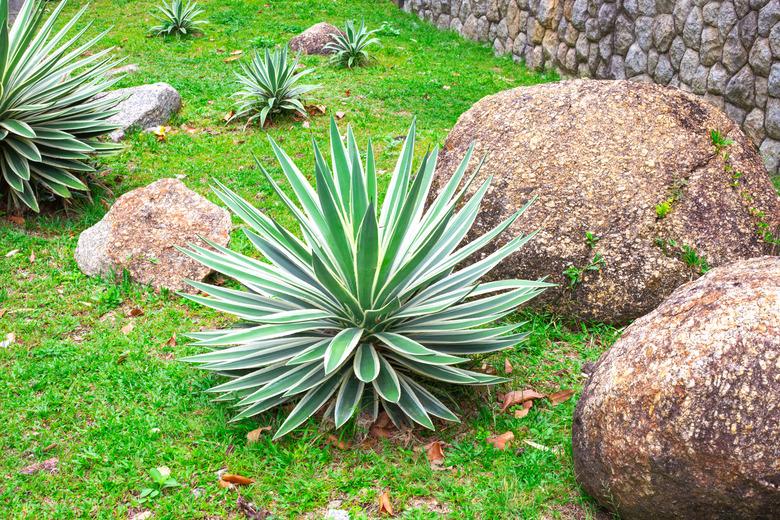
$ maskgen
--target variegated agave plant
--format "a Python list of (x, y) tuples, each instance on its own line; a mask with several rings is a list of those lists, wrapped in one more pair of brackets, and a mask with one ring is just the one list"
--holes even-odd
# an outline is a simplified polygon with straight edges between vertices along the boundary
[(299, 55), (289, 62), (287, 46), (271, 50), (266, 48), (263, 55), (256, 51), (248, 64), (241, 64), (242, 73), (236, 73), (236, 77), (242, 88), (233, 95), (237, 100), (237, 108), (229, 120), (247, 118), (248, 125), (259, 118), (261, 126), (265, 126), (266, 120), (277, 114), (287, 112), (296, 112), (303, 116), (307, 116), (302, 100), (304, 95), (318, 88), (320, 85), (300, 84), (301, 78), (312, 71), (312, 69), (298, 70)]
[(80, 176), (94, 170), (86, 161), (92, 156), (114, 152), (119, 148), (116, 144), (99, 142), (96, 138), (117, 128), (107, 120), (114, 114), (119, 98), (95, 98), (120, 78), (107, 79), (106, 72), (118, 63), (109, 56), (110, 48), (85, 56), (87, 51), (104, 36), (105, 31), (81, 44), (77, 43), (92, 24), (70, 34), (87, 7), (82, 8), (71, 20), (55, 31), (56, 22), (67, 2), (61, 1), (45, 20), (44, 3), (39, 0), (31, 0), (24, 3), (12, 26), (8, 27), (8, 0), (0, 0), (0, 171), (0, 193), (9, 197), (14, 205), (39, 210), (38, 198), (41, 190), (65, 198), (71, 197), (71, 190), (88, 190)]
[(364, 163), (351, 129), (347, 129), (345, 146), (334, 122), (330, 121), (330, 166), (314, 143), (316, 190), (312, 187), (285, 152), (271, 139), (271, 145), (297, 201), (293, 201), (258, 162), (261, 172), (300, 225), (301, 240), (219, 182), (215, 194), (246, 224), (245, 235), (269, 262), (263, 262), (210, 242), (213, 250), (191, 244), (185, 253), (242, 284), (246, 291), (189, 282), (205, 295), (182, 295), (198, 303), (239, 316), (245, 321), (232, 329), (199, 332), (189, 335), (213, 351), (185, 359), (233, 379), (210, 390), (224, 395), (219, 399), (236, 400), (240, 411), (234, 420), (255, 415), (290, 401), (298, 401), (274, 437), (284, 436), (330, 402), (327, 412), (339, 428), (361, 408), (376, 416), (382, 407), (398, 427), (411, 421), (432, 429), (432, 417), (453, 421), (459, 420), (435, 394), (440, 382), (470, 385), (497, 383), (503, 379), (456, 366), (470, 361), (467, 356), (512, 348), (527, 336), (516, 332), (518, 324), (484, 327), (509, 314), (550, 285), (542, 281), (508, 280), (479, 283), (480, 278), (530, 239), (532, 235), (518, 236), (479, 261), (458, 270), (462, 262), (489, 244), (524, 212), (522, 208), (495, 228), (465, 245), (460, 245), (476, 217), (490, 180), (485, 181), (468, 201), (466, 195), (476, 172), (459, 188), (472, 153), (470, 148), (456, 172), (426, 210), (425, 206), (437, 159), (436, 148), (424, 157), (415, 177), (412, 173), (415, 127), (410, 129), (382, 204), (378, 200), (374, 153), (369, 142)]
[(172, 35), (185, 36), (201, 33), (201, 26), (209, 22), (202, 20), (196, 18), (204, 12), (196, 3), (189, 0), (172, 0), (169, 2), (163, 0), (162, 5), (158, 6), (161, 15), (154, 15), (160, 24), (151, 28), (152, 34), (159, 36), (168, 36)]
[(345, 23), (344, 30), (331, 35), (332, 41), (325, 46), (326, 50), (332, 53), (331, 62), (344, 67), (351, 68), (364, 65), (369, 61), (369, 55), (366, 49), (368, 46), (379, 43), (379, 39), (373, 36), (378, 30), (367, 30), (364, 21), (356, 29), (354, 21), (350, 20)]

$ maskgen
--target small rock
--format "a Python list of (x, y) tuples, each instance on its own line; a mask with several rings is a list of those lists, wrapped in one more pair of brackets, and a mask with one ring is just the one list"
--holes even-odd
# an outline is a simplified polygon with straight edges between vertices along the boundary
[(124, 98), (117, 106), (118, 113), (111, 117), (108, 121), (121, 127), (108, 135), (112, 141), (117, 142), (124, 138), (127, 132), (134, 127), (143, 130), (165, 124), (173, 114), (177, 113), (181, 107), (181, 97), (175, 89), (166, 83), (153, 84), (127, 88), (111, 91), (97, 97)]
[(314, 25), (298, 35), (292, 38), (289, 43), (289, 48), (294, 51), (298, 51), (307, 54), (313, 54), (326, 55), (332, 52), (325, 48), (327, 44), (333, 41), (332, 35), (337, 35), (342, 32), (336, 27), (328, 23), (322, 22)]
[(127, 270), (134, 281), (155, 287), (181, 291), (194, 291), (184, 279), (201, 280), (211, 272), (209, 268), (178, 251), (175, 246), (185, 247), (188, 242), (204, 244), (197, 238), (201, 236), (223, 246), (227, 245), (231, 228), (231, 219), (229, 213), (186, 187), (181, 181), (174, 179), (162, 179), (145, 187), (136, 189), (119, 197), (103, 219), (80, 235), (74, 257), (83, 273), (90, 275), (107, 275)]

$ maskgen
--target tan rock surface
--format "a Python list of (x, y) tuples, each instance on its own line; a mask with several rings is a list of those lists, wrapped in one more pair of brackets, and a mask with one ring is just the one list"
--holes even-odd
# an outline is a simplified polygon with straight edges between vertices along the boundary
[[(461, 116), (447, 139), (441, 155), (433, 190), (437, 191), (459, 163), (471, 141), (477, 141), (473, 165), (485, 153), (489, 156), (477, 180), (495, 177), (471, 236), (482, 234), (536, 195), (540, 200), (513, 226), (507, 236), (540, 229), (539, 235), (512, 258), (507, 259), (489, 275), (495, 278), (536, 278), (548, 275), (562, 287), (548, 291), (532, 303), (567, 315), (619, 323), (630, 321), (652, 310), (678, 286), (699, 276), (699, 272), (680, 258), (682, 245), (690, 246), (712, 266), (772, 252), (758, 234), (759, 219), (753, 209), (764, 212), (764, 220), (774, 229), (780, 228), (780, 200), (752, 144), (726, 115), (698, 98), (673, 88), (632, 82), (578, 80), (512, 89), (484, 98)], [(729, 148), (733, 166), (743, 174), (736, 189), (722, 158), (716, 154), (708, 133), (715, 128), (735, 141)], [(598, 270), (586, 271), (581, 282), (571, 289), (563, 273), (569, 265), (579, 269), (587, 266), (598, 252), (606, 263)], [(655, 206), (673, 196), (677, 198), (666, 218), (657, 219)], [(587, 230), (600, 237), (594, 249), (584, 241)], [(658, 241), (675, 240), (677, 247), (659, 248)]]
[(211, 270), (176, 250), (175, 246), (183, 247), (189, 242), (200, 242), (198, 237), (202, 236), (222, 245), (227, 245), (231, 228), (231, 219), (229, 213), (186, 187), (181, 181), (174, 179), (162, 179), (147, 186), (133, 190), (119, 197), (102, 220), (81, 234), (75, 254), (80, 269), (87, 275), (106, 275), (127, 270), (134, 281), (155, 287), (176, 290), (192, 290), (183, 279), (203, 280)]
[(780, 290), (780, 257), (760, 257), (716, 268), (701, 278), (676, 290), (659, 308), (630, 325), (612, 348), (598, 361), (576, 407), (573, 423), (573, 448), (575, 475), (588, 493), (626, 519), (770, 519), (780, 511)]
[(308, 54), (319, 54), (323, 55), (332, 53), (324, 47), (333, 40), (331, 35), (341, 33), (338, 28), (328, 23), (322, 22), (314, 25), (300, 34), (292, 38), (289, 43), (290, 50), (299, 51)]

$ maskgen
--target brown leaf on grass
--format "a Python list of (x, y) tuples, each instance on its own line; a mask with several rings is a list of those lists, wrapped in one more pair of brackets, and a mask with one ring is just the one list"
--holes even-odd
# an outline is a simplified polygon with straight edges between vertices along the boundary
[(501, 409), (502, 413), (515, 404), (521, 404), (529, 400), (545, 398), (545, 396), (532, 389), (527, 389), (519, 391), (511, 391), (504, 395)]
[(555, 406), (564, 402), (571, 398), (574, 394), (574, 390), (569, 389), (563, 390), (549, 395), (548, 398), (553, 406)]
[(496, 369), (491, 365), (486, 364), (488, 363), (483, 363), (481, 367), (482, 372), (486, 374), (491, 375), (496, 374)]
[(254, 483), (254, 479), (237, 474), (223, 473), (220, 480), (233, 484), (241, 486), (242, 485), (248, 485)]
[(493, 445), (496, 449), (501, 450), (505, 450), (514, 439), (514, 435), (512, 431), (508, 431), (502, 434), (489, 437), (486, 439), (489, 444)]
[(224, 59), (223, 58), (223, 62), (228, 63), (235, 61), (241, 58), (241, 55), (232, 55), (228, 57)]
[(236, 112), (232, 110), (228, 112), (223, 116), (223, 121), (227, 123), (228, 122), (234, 117), (235, 113)]
[(192, 126), (185, 123), (180, 126), (180, 129), (184, 131), (186, 133), (190, 135), (193, 135), (198, 133), (201, 131), (197, 128)]
[(20, 252), (19, 249), (13, 249), (6, 253), (5, 256), (6, 258), (10, 258), (16, 255)]
[(504, 372), (507, 374), (511, 374), (513, 371), (513, 367), (511, 363), (508, 358), (506, 358), (504, 364)]
[(341, 111), (337, 111), (335, 114), (335, 118), (338, 120), (342, 119), (346, 116), (345, 112)]
[(171, 337), (166, 341), (165, 346), (172, 347), (176, 346), (177, 344), (177, 340), (176, 333), (173, 333)]
[(1, 318), (6, 314), (7, 310), (8, 309), (2, 308), (0, 308), (0, 318)]
[(130, 351), (124, 351), (117, 357), (116, 364), (121, 364), (125, 362), (128, 357), (130, 353)]
[(265, 520), (271, 516), (271, 512), (263, 508), (259, 508), (253, 503), (248, 501), (241, 496), (237, 497), (237, 510), (246, 518), (252, 520)]
[(350, 89), (346, 89), (344, 93), (345, 93), (345, 97), (350, 97), (351, 95), (351, 91)]
[(394, 516), (394, 511), (390, 499), (389, 493), (386, 489), (379, 497), (379, 503), (378, 514), (383, 515)]
[(309, 129), (310, 127), (310, 123), (307, 119), (306, 121), (303, 121), (302, 126), (304, 128)]
[(514, 412), (514, 417), (519, 419), (523, 418), (528, 415), (533, 404), (533, 400), (528, 400), (522, 403), (522, 407)]
[(128, 313), (128, 317), (136, 317), (144, 315), (144, 311), (142, 309), (135, 307), (136, 308), (132, 308)]
[(247, 433), (246, 437), (249, 445), (258, 442), (263, 432), (270, 431), (272, 426), (262, 426)]
[(340, 450), (345, 450), (350, 447), (350, 443), (344, 440), (340, 440), (336, 435), (330, 434), (327, 439), (328, 444), (330, 444)]
[(126, 335), (130, 333), (133, 329), (135, 325), (135, 322), (131, 321), (130, 321), (120, 329), (122, 333), (122, 334)]
[(30, 263), (34, 263), (36, 259), (36, 256), (34, 251), (32, 251), (29, 257), (29, 261)]
[(243, 50), (235, 50), (230, 53), (231, 56), (239, 56), (243, 54)]
[(424, 446), (431, 469), (435, 470), (439, 470), (443, 469), (444, 460), (445, 456), (443, 450), (443, 442), (436, 440)]
[(20, 471), (21, 474), (28, 475), (32, 475), (38, 473), (42, 471), (52, 474), (56, 473), (58, 470), (58, 465), (59, 459), (56, 457), (52, 457), (41, 462), (35, 463), (27, 466)]
[(26, 220), (22, 217), (17, 215), (12, 215), (7, 217), (7, 220), (12, 223), (18, 226), (24, 226)]
[(305, 108), (307, 112), (311, 115), (322, 115), (326, 113), (327, 109), (328, 108), (324, 105), (307, 105)]
[(221, 478), (218, 480), (218, 484), (220, 488), (233, 489), (235, 489), (236, 486), (232, 483), (226, 481)]

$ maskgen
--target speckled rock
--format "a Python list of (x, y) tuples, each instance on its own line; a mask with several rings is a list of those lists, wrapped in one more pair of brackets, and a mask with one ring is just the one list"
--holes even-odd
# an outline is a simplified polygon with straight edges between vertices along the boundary
[(81, 270), (88, 275), (109, 275), (127, 270), (134, 281), (155, 287), (176, 290), (191, 290), (184, 279), (203, 280), (211, 270), (176, 250), (175, 246), (184, 246), (189, 242), (198, 242), (201, 236), (221, 245), (227, 245), (231, 228), (231, 219), (228, 212), (189, 189), (179, 180), (166, 178), (120, 196), (103, 219), (80, 235), (75, 253), (75, 258)]
[[(509, 90), (484, 98), (462, 115), (446, 140), (433, 185), (436, 192), (456, 167), (472, 140), (477, 143), (475, 157), (489, 156), (478, 177), (495, 176), (474, 229), (474, 237), (492, 228), (535, 195), (540, 199), (512, 228), (513, 233), (541, 231), (528, 246), (490, 272), (494, 278), (534, 278), (548, 276), (561, 287), (549, 291), (536, 303), (564, 314), (616, 323), (627, 322), (652, 310), (677, 287), (699, 275), (674, 252), (657, 244), (671, 240), (692, 247), (712, 265), (765, 254), (769, 247), (760, 240), (750, 206), (760, 209), (772, 225), (780, 225), (780, 201), (752, 144), (724, 113), (699, 98), (675, 89), (631, 82), (578, 80)], [(734, 167), (743, 173), (741, 189), (751, 193), (752, 203), (730, 186), (731, 179), (720, 156), (716, 155), (709, 138), (710, 129), (718, 129), (735, 141), (729, 150)], [(586, 268), (598, 253), (605, 260), (598, 270), (586, 271), (582, 280), (571, 287), (563, 271)], [(673, 197), (672, 211), (659, 221), (655, 206)], [(584, 241), (587, 230), (600, 237), (594, 249)]]
[(738, 520), (775, 518), (780, 509), (780, 363), (780, 257), (763, 257), (742, 261), (714, 269), (705, 276), (676, 290), (659, 308), (629, 326), (615, 345), (598, 361), (576, 407), (573, 422), (573, 456), (576, 477), (590, 495), (625, 519)]
[(116, 142), (122, 140), (128, 131), (134, 128), (145, 129), (165, 124), (181, 107), (181, 98), (178, 92), (170, 85), (163, 82), (115, 90), (98, 97), (124, 98), (117, 106), (118, 113), (112, 116), (108, 121), (120, 127), (109, 135), (109, 139)]
[(332, 52), (324, 48), (333, 40), (332, 35), (336, 35), (341, 32), (338, 28), (328, 23), (322, 22), (314, 25), (298, 35), (292, 38), (289, 43), (289, 48), (294, 51), (298, 51), (307, 54), (313, 54), (326, 55)]

